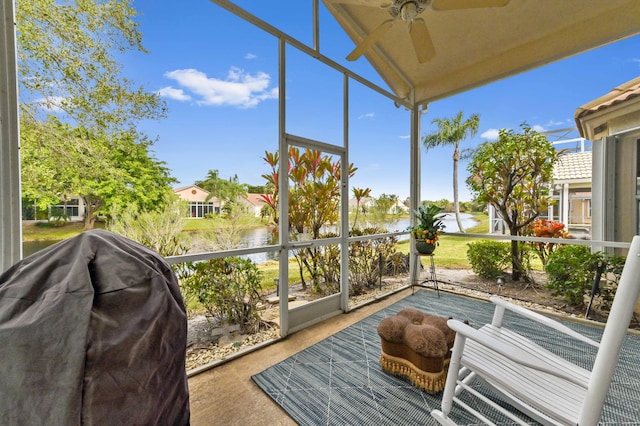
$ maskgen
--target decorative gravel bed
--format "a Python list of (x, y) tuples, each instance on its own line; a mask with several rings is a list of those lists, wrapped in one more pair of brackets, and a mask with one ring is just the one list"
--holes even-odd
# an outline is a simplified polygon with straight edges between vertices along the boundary
[[(218, 363), (237, 355), (241, 351), (246, 351), (265, 342), (279, 338), (278, 316), (279, 312), (278, 304), (270, 305), (266, 303), (261, 313), (262, 322), (260, 331), (250, 335), (241, 335), (236, 327), (216, 327), (202, 315), (189, 320), (189, 326), (186, 369), (189, 373), (208, 365)], [(571, 309), (560, 300), (551, 296), (548, 290), (543, 288), (544, 274), (538, 274), (535, 278), (538, 284), (529, 284), (522, 282), (513, 283), (506, 279), (503, 287), (499, 289), (495, 280), (481, 280), (470, 270), (438, 268), (437, 273), (440, 290), (461, 294), (482, 299), (486, 299), (500, 291), (501, 296), (508, 298), (513, 302), (532, 309), (543, 310), (551, 313), (581, 318), (580, 312), (567, 312)], [(406, 275), (383, 280), (381, 287), (369, 288), (367, 293), (349, 299), (350, 309), (385, 296), (407, 286), (408, 279)], [(315, 299), (301, 289), (292, 288), (289, 296), (295, 296), (297, 301), (309, 301)]]
[[(204, 316), (198, 316), (188, 321), (188, 335), (186, 368), (188, 372), (212, 363), (222, 361), (239, 352), (260, 344), (280, 337), (278, 324), (279, 306), (266, 304), (265, 308), (261, 312), (262, 323), (260, 332), (249, 335), (239, 335), (237, 328), (229, 328), (217, 327)], [(365, 294), (349, 298), (349, 307), (352, 309), (357, 306), (384, 296), (406, 286), (408, 277), (383, 280), (382, 286), (371, 289)], [(296, 300), (309, 300), (306, 294), (298, 290), (291, 293), (296, 296)]]

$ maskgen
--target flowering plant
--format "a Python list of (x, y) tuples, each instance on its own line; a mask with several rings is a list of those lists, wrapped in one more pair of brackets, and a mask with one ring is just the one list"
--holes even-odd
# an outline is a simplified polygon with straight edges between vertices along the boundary
[[(569, 234), (565, 228), (564, 223), (543, 219), (538, 219), (529, 225), (530, 232), (536, 237), (551, 238), (568, 238)], [(532, 244), (543, 265), (546, 265), (549, 255), (557, 249), (560, 244), (552, 243), (533, 242)]]
[(529, 225), (532, 232), (536, 237), (561, 238), (567, 238), (568, 234), (563, 223), (552, 221), (553, 220), (538, 219)]
[(443, 208), (432, 204), (433, 205), (421, 205), (417, 210), (413, 210), (413, 213), (417, 220), (416, 224), (407, 228), (415, 239), (420, 240), (424, 240), (428, 244), (437, 245), (438, 238), (445, 228), (445, 226), (442, 220), (445, 215), (440, 213), (442, 212)]

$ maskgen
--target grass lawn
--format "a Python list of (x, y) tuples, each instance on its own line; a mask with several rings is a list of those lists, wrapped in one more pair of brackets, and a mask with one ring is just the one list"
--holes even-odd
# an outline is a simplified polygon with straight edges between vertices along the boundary
[[(54, 226), (48, 222), (23, 222), (22, 225), (23, 241), (58, 241), (78, 235), (83, 231), (84, 226), (84, 222), (70, 222), (61, 226)], [(104, 223), (100, 222), (95, 222), (95, 228), (104, 228)]]
[[(440, 244), (436, 251), (436, 260), (439, 267), (466, 269), (472, 268), (466, 256), (467, 248), (467, 243), (477, 240), (466, 237), (450, 236), (444, 234), (440, 239)], [(263, 272), (263, 289), (267, 291), (275, 291), (275, 280), (278, 276), (278, 262), (274, 261), (269, 261), (261, 264), (260, 268)], [(466, 230), (469, 233), (483, 234), (488, 232), (489, 226), (489, 220), (488, 215), (481, 213), (473, 213), (473, 218), (477, 223), (475, 226)], [(294, 259), (290, 259), (289, 264), (289, 284), (299, 282), (299, 273), (297, 264)], [(406, 240), (398, 243), (398, 251), (406, 254), (409, 252), (410, 244), (410, 240)]]
[[(183, 231), (187, 232), (202, 231), (207, 231), (229, 227), (229, 221), (219, 217), (208, 219), (186, 219)], [(268, 222), (260, 218), (247, 215), (240, 217), (235, 225), (236, 227), (245, 228), (253, 228), (266, 226)]]
[[(23, 221), (22, 225), (23, 241), (57, 241), (72, 237), (77, 235), (83, 231), (84, 225), (82, 222), (70, 222), (60, 226), (54, 226), (48, 222), (43, 222)], [(189, 219), (185, 221), (185, 225), (183, 229), (186, 232), (209, 231), (229, 226), (228, 222), (222, 219), (217, 218), (215, 219)], [(249, 227), (258, 227), (265, 226), (265, 222), (261, 221), (260, 218), (250, 217), (242, 217), (235, 226), (246, 228)], [(104, 228), (105, 226), (103, 222), (96, 222), (95, 228)]]
[[(450, 236), (445, 234), (438, 239), (440, 243), (435, 252), (435, 261), (438, 267), (454, 269), (471, 269), (471, 265), (468, 260), (466, 255), (468, 247), (467, 244), (471, 242), (480, 241), (482, 239), (471, 238), (463, 236)], [(488, 233), (489, 227), (489, 220), (488, 215), (481, 213), (472, 213), (473, 218), (478, 223), (473, 227), (466, 229), (466, 233), (480, 234), (484, 234)], [(531, 266), (533, 270), (544, 270), (540, 260), (533, 252), (531, 255)], [(405, 253), (409, 253), (410, 244), (410, 240), (399, 243), (398, 251)]]

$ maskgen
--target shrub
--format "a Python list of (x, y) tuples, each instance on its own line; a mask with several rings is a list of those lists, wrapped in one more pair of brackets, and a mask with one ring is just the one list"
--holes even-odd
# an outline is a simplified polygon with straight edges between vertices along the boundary
[(482, 278), (494, 278), (503, 274), (506, 269), (511, 265), (511, 257), (510, 244), (496, 241), (488, 240), (468, 243), (467, 257), (471, 265), (473, 271)]
[(123, 207), (116, 205), (111, 208), (109, 213), (111, 218), (107, 227), (110, 231), (138, 242), (164, 256), (173, 256), (187, 253), (189, 245), (189, 240), (182, 231), (186, 220), (186, 203), (174, 198), (168, 200), (159, 211), (140, 210), (136, 205), (130, 205)]
[(228, 324), (239, 324), (244, 332), (252, 333), (259, 324), (259, 317), (257, 305), (261, 298), (261, 272), (252, 261), (236, 257), (227, 257), (195, 263), (192, 265), (193, 273), (185, 282), (185, 290), (197, 298), (210, 316)]
[(69, 216), (65, 214), (61, 213), (57, 214), (56, 214), (49, 216), (48, 220), (51, 225), (55, 227), (61, 227), (65, 225), (66, 225), (69, 220)]
[(615, 296), (626, 258), (619, 256), (606, 256), (606, 265), (604, 273), (605, 281), (600, 283), (599, 294), (599, 309), (606, 312), (610, 311), (614, 296)]
[[(394, 261), (394, 254), (396, 253), (397, 241), (397, 237), (386, 237), (369, 240), (355, 241), (349, 245), (349, 271), (350, 295), (358, 295), (364, 293), (366, 288), (371, 288), (376, 286), (388, 263)], [(381, 228), (372, 227), (363, 229), (354, 229), (350, 232), (350, 236), (374, 235), (388, 232)]]
[[(382, 275), (388, 270), (402, 271), (402, 259), (396, 257), (397, 237), (385, 237), (376, 239), (353, 242), (349, 244), (349, 273), (350, 295), (358, 295), (364, 293), (366, 288), (372, 288), (378, 284), (381, 272), (380, 264), (382, 259)], [(307, 265), (315, 265), (317, 270), (313, 272), (322, 279), (322, 285), (314, 283), (314, 292), (330, 294), (339, 290), (340, 274), (340, 251), (337, 245), (328, 245), (320, 247), (309, 249), (302, 253), (307, 258), (313, 257), (313, 262), (309, 261)], [(350, 230), (350, 236), (361, 236), (385, 233), (389, 231), (381, 228), (372, 227), (361, 229), (354, 229)], [(327, 233), (320, 236), (322, 238), (335, 238), (339, 234)]]
[(592, 286), (593, 279), (598, 263), (603, 260), (602, 253), (596, 253), (592, 254), (590, 250), (587, 246), (575, 245), (566, 245), (560, 247), (549, 255), (545, 268), (548, 277), (548, 281), (546, 287), (552, 291), (552, 295), (561, 297), (572, 305), (579, 307), (584, 306), (584, 295), (589, 293)]
[(395, 252), (388, 257), (386, 262), (383, 268), (383, 275), (394, 276), (403, 273), (409, 273), (409, 254), (404, 254), (400, 252)]
[[(337, 245), (333, 244), (330, 245), (322, 246), (315, 249), (313, 252), (316, 257), (317, 261), (312, 264), (316, 264), (320, 271), (323, 278), (324, 286), (322, 290), (325, 294), (332, 294), (339, 291), (340, 275), (340, 251)], [(338, 236), (338, 234), (332, 233), (327, 233), (320, 236), (322, 238), (333, 238)], [(316, 291), (320, 291), (320, 286), (316, 285)]]

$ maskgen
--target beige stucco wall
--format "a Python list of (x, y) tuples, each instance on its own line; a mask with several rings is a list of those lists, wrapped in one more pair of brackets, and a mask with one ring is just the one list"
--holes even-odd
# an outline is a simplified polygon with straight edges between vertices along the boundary
[(615, 240), (629, 242), (636, 233), (636, 200), (635, 195), (636, 187), (635, 183), (636, 167), (635, 161), (636, 155), (636, 138), (620, 138), (616, 143), (615, 154), (616, 158), (615, 177), (615, 209), (614, 224), (615, 222), (614, 234)]
[(208, 192), (196, 186), (192, 186), (181, 189), (175, 193), (185, 200), (193, 202), (204, 202), (206, 198), (209, 194)]

